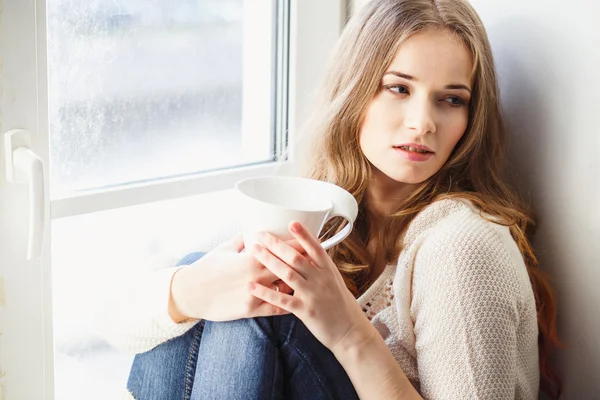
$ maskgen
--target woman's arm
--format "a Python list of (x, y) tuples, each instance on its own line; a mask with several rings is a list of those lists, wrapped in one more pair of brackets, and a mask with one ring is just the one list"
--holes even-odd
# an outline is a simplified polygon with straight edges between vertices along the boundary
[[(517, 354), (517, 333), (520, 320), (524, 318), (520, 308), (521, 292), (528, 282), (520, 254), (509, 234), (503, 234), (489, 222), (480, 220), (461, 232), (437, 231), (424, 241), (414, 262), (411, 310), (414, 326), (421, 395), (428, 399), (476, 398), (493, 400), (514, 399), (519, 379), (523, 398), (537, 398), (537, 360), (535, 306), (531, 307), (531, 328), (527, 338), (519, 339), (531, 344), (527, 354)], [(361, 334), (332, 350), (350, 377), (361, 399), (417, 399), (421, 397), (412, 386), (375, 328), (370, 324), (359, 330)], [(517, 376), (522, 365), (532, 365), (524, 376)]]
[(353, 295), (347, 288), (338, 268), (323, 248), (318, 240), (299, 223), (293, 222), (290, 226), (290, 232), (306, 252), (305, 256), (272, 235), (266, 233), (258, 236), (260, 245), (248, 249), (252, 255), (294, 290), (293, 296), (278, 292), (258, 283), (249, 285), (252, 294), (266, 303), (276, 306), (295, 314), (319, 341), (333, 353), (347, 373), (361, 399), (385, 400), (404, 399), (419, 399), (420, 397), (396, 361), (379, 333), (367, 318)]
[[(415, 344), (421, 393), (424, 397), (434, 399), (468, 398), (496, 400), (520, 398), (537, 398), (537, 328), (534, 302), (524, 264), (518, 250), (506, 228), (500, 228), (475, 216), (470, 220), (438, 230), (425, 239), (416, 256), (413, 269), (411, 315), (414, 322)], [(521, 313), (524, 298), (532, 301), (526, 308), (533, 311), (530, 315)], [(527, 324), (526, 334), (517, 330), (523, 323)], [(518, 385), (524, 392), (517, 392)]]
[(363, 329), (364, 339), (357, 338), (349, 338), (348, 344), (342, 343), (332, 351), (348, 375), (361, 400), (404, 400), (423, 399), (412, 385), (396, 361), (383, 339), (373, 325), (365, 318), (367, 323)]
[(148, 351), (164, 342), (187, 332), (197, 321), (178, 323), (174, 321), (169, 314), (170, 285), (174, 274), (180, 267), (168, 267), (162, 269), (125, 277), (119, 277), (119, 282), (112, 288), (98, 321), (102, 338), (120, 350), (135, 354)]
[[(180, 262), (190, 266), (165, 268), (140, 275), (125, 277), (116, 277), (115, 287), (111, 288), (110, 300), (105, 307), (102, 330), (105, 339), (119, 349), (135, 353), (145, 352), (170, 339), (184, 334), (201, 319), (216, 321), (228, 321), (245, 318), (283, 314), (283, 310), (279, 310), (257, 299), (249, 293), (247, 287), (249, 282), (254, 281), (270, 286), (278, 278), (260, 264), (248, 252), (241, 252), (244, 246), (242, 236), (238, 235), (207, 253), (193, 253)], [(282, 293), (286, 292), (285, 287), (281, 285)]]

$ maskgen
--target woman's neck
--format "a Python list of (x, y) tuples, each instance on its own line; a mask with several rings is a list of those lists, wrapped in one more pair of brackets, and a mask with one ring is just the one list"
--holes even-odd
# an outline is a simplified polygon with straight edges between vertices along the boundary
[(400, 202), (407, 197), (414, 188), (414, 185), (395, 181), (380, 171), (375, 169), (373, 176), (366, 194), (366, 204), (374, 223), (381, 226), (379, 223), (394, 212), (395, 212)]
[(367, 252), (371, 255), (373, 262), (371, 272), (374, 279), (382, 273), (386, 266), (386, 262), (385, 249), (381, 248), (382, 244), (379, 241), (381, 231), (385, 228), (386, 218), (397, 210), (399, 203), (408, 196), (413, 189), (413, 185), (399, 182), (393, 180), (378, 170), (375, 171), (366, 194), (366, 206), (369, 216), (369, 224), (370, 236), (367, 246)]

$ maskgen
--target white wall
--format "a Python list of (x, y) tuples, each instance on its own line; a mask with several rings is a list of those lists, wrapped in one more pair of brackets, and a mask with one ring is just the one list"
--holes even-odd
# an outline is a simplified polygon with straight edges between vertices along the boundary
[[(558, 365), (563, 371), (566, 386), (565, 399), (600, 399), (600, 261), (600, 91), (600, 3), (592, 0), (470, 0), (482, 17), (491, 41), (499, 72), (503, 107), (511, 135), (511, 168), (529, 195), (539, 219), (539, 227), (534, 242), (543, 269), (552, 274), (559, 298), (559, 327), (561, 338), (569, 347), (559, 353)], [(351, 0), (355, 10), (367, 0)]]
[(600, 255), (600, 77), (600, 44), (600, 3), (584, 0), (573, 0), (568, 3), (555, 0), (474, 0), (473, 4), (481, 15), (488, 32), (496, 58), (502, 92), (502, 101), (512, 140), (511, 158), (513, 170), (530, 194), (534, 208), (539, 217), (539, 229), (534, 242), (542, 265), (554, 278), (559, 297), (559, 329), (568, 348), (561, 352), (559, 366), (563, 369), (566, 382), (565, 399), (600, 399), (600, 271), (598, 259)]

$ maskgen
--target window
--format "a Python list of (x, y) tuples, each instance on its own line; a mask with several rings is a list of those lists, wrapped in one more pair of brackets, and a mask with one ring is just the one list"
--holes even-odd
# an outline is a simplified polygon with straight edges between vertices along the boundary
[[(283, 48), (278, 51), (277, 42), (287, 40), (287, 14), (283, 2), (230, 0), (199, 0), (144, 2), (135, 0), (95, 1), (67, 0), (48, 0), (48, 87), (49, 107), (50, 179), (53, 196), (119, 186), (275, 161), (275, 144), (286, 136), (274, 120), (285, 120), (285, 107), (275, 107), (284, 88), (277, 88), (277, 68), (288, 57)], [(202, 245), (201, 237), (224, 237), (214, 232), (228, 220), (223, 206), (231, 197), (228, 191), (58, 219), (52, 223), (53, 309), (55, 354), (55, 392), (58, 399), (76, 399), (78, 393), (88, 392), (86, 399), (118, 398), (123, 391), (132, 357), (112, 348), (102, 337), (99, 319), (103, 302), (117, 279), (141, 272), (171, 254), (185, 254), (170, 249), (178, 244), (192, 249)]]
[[(345, 17), (344, 1), (292, 0), (110, 0), (21, 0), (4, 3), (0, 15), (0, 134), (18, 128), (31, 132), (31, 140), (18, 144), (31, 149), (45, 165), (42, 230), (46, 242), (40, 257), (26, 260), (31, 215), (29, 186), (6, 181), (4, 156), (0, 163), (0, 393), (9, 398), (68, 399), (101, 399), (118, 397), (125, 386), (131, 357), (114, 350), (96, 331), (94, 314), (113, 279), (150, 269), (166, 257), (179, 258), (189, 251), (210, 249), (235, 229), (231, 189), (238, 180), (251, 176), (272, 174), (293, 163), (298, 130), (311, 106), (311, 99)], [(290, 160), (277, 158), (287, 144)]]
[(278, 17), (275, 1), (215, 0), (156, 1), (122, 0), (48, 0), (48, 44), (51, 174), (53, 193), (109, 186), (271, 161), (275, 159), (275, 140), (282, 132), (275, 132), (274, 126), (276, 95), (275, 76), (277, 57), (284, 59), (286, 55), (276, 51), (276, 40), (285, 40), (287, 33), (280, 27), (288, 25), (282, 12)]

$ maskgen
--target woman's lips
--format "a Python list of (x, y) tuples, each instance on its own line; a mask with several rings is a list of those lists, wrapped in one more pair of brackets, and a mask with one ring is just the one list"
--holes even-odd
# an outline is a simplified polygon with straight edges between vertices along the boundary
[(422, 162), (426, 161), (434, 155), (434, 153), (430, 151), (424, 152), (415, 151), (416, 148), (412, 146), (406, 146), (402, 146), (394, 147), (395, 152), (405, 159), (416, 162)]
[(429, 152), (434, 153), (434, 151), (430, 148), (424, 145), (415, 143), (407, 143), (403, 144), (392, 146), (402, 148), (405, 150), (414, 151)]

